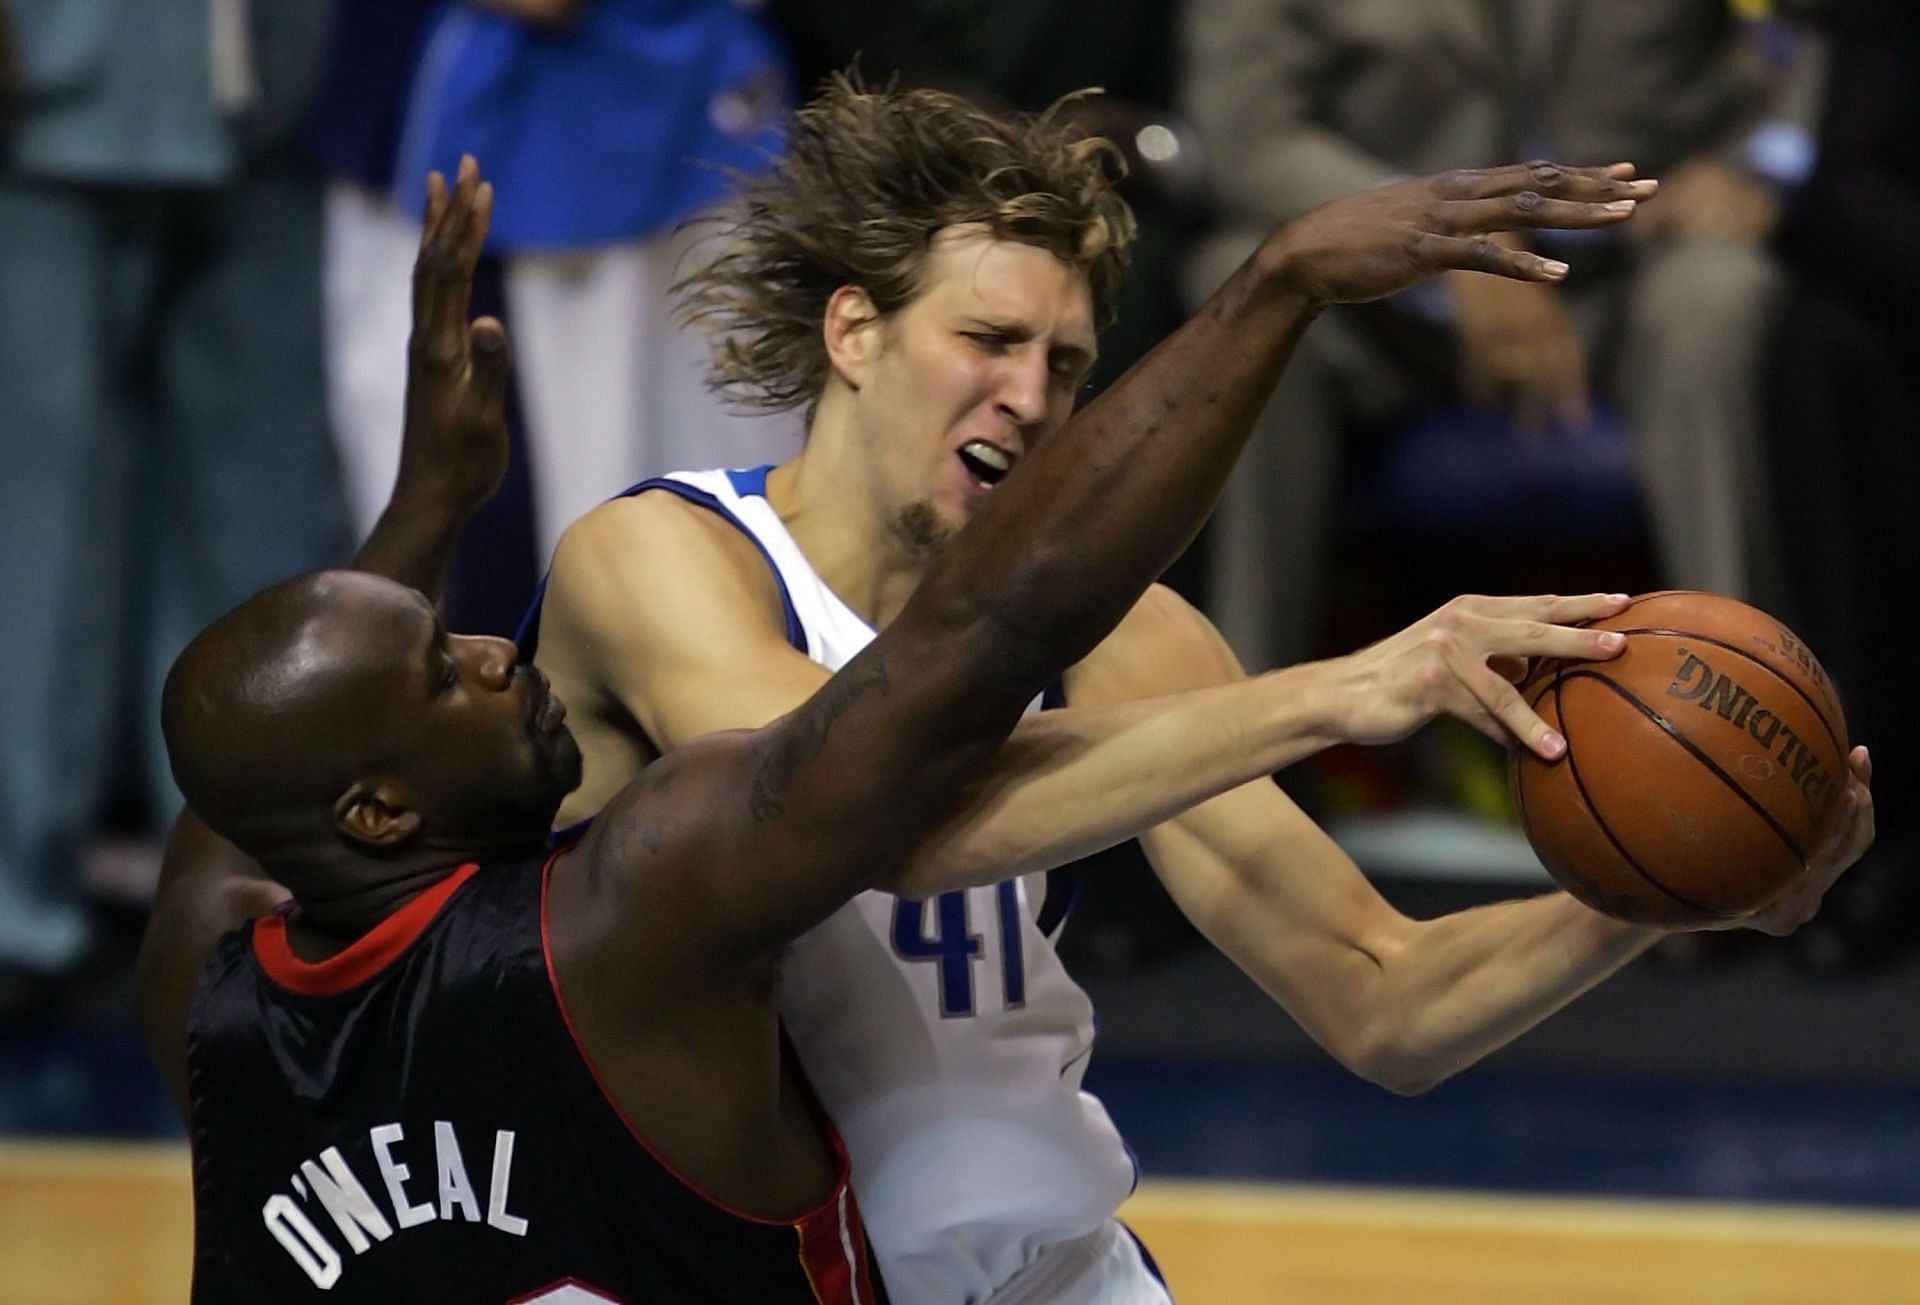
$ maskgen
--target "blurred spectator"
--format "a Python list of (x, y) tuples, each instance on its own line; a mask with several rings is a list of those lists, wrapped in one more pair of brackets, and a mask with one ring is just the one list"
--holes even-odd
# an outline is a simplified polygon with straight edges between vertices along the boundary
[(177, 650), (201, 626), (265, 583), (340, 555), (344, 522), (326, 426), (320, 343), (319, 183), (292, 151), (294, 126), (309, 89), (327, 7), (319, 0), (96, 0), (64, 4), (0, 0), (0, 46), (14, 61), (0, 72), (6, 131), (0, 154), (0, 602), (9, 622), (10, 710), (0, 752), (0, 1006), (32, 1003), (85, 954), (89, 927), (75, 900), (74, 861), (97, 810), (125, 687), (130, 680), (155, 817), (171, 814), (174, 797), (158, 734), (158, 685)]
[[(668, 292), (697, 244), (699, 228), (681, 225), (728, 190), (727, 168), (755, 169), (778, 144), (777, 122), (788, 101), (787, 74), (775, 44), (754, 16), (727, 0), (455, 0), (428, 27), (403, 127), (392, 184), (394, 201), (416, 213), (428, 169), (452, 173), (463, 151), (476, 154), (499, 189), (488, 249), (505, 259), (505, 306), (528, 433), (535, 527), (543, 559), (572, 519), (633, 481), (677, 468), (780, 460), (800, 437), (797, 423), (729, 414), (706, 389), (704, 343), (675, 322)], [(391, 469), (397, 455), (398, 425), (366, 433), (383, 443), (355, 451), (353, 461)], [(406, 278), (383, 274), (383, 284), (404, 293)], [(388, 366), (401, 356), (380, 346)]]
[(1832, 80), (1816, 172), (1789, 211), (1782, 244), (1798, 279), (1774, 341), (1768, 393), (1779, 520), (1783, 523), (1798, 626), (1840, 686), (1857, 740), (1873, 749), (1879, 837), (1873, 853), (1837, 885), (1820, 917), (1794, 938), (1808, 960), (1823, 967), (1867, 966), (1910, 951), (1920, 942), (1920, 816), (1910, 799), (1920, 788), (1920, 718), (1904, 707), (1914, 659), (1895, 617), (1920, 589), (1920, 382), (1913, 367), (1920, 354), (1920, 61), (1920, 9), (1909, 0), (1846, 0), (1837, 8)]
[(1347, 437), (1462, 401), (1496, 411), (1539, 438), (1575, 439), (1589, 427), (1597, 397), (1617, 405), (1635, 441), (1666, 581), (1770, 601), (1774, 579), (1756, 430), (1759, 345), (1781, 278), (1764, 247), (1778, 215), (1778, 187), (1803, 178), (1811, 150), (1792, 104), (1812, 98), (1804, 84), (1768, 68), (1727, 0), (1188, 0), (1186, 101), (1206, 149), (1225, 220), (1194, 266), (1193, 292), (1210, 291), (1271, 225), (1336, 196), (1412, 174), (1540, 156), (1580, 165), (1629, 160), (1664, 180), (1663, 194), (1622, 234), (1540, 244), (1575, 269), (1563, 288), (1458, 275), (1432, 292), (1330, 316), (1305, 338), (1216, 522), (1211, 592), (1215, 618), (1255, 666), (1308, 656), (1318, 623), (1324, 550)]

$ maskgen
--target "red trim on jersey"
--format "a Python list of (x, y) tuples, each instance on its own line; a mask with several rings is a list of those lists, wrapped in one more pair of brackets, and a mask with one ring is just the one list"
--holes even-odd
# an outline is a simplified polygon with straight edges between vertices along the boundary
[(845, 1202), (835, 1201), (830, 1208), (822, 1207), (795, 1224), (800, 1263), (817, 1301), (829, 1305), (844, 1301), (851, 1305), (872, 1305), (877, 1299), (871, 1280), (866, 1235), (852, 1189), (844, 1187), (840, 1192)]
[[(850, 1187), (850, 1165), (842, 1139), (824, 1115), (821, 1120), (833, 1153), (836, 1184), (822, 1204), (794, 1219), (767, 1219), (738, 1209), (704, 1190), (680, 1171), (651, 1144), (622, 1109), (581, 1042), (570, 1015), (554, 969), (547, 902), (552, 871), (559, 858), (576, 845), (556, 849), (543, 868), (540, 905), (542, 946), (553, 999), (578, 1054), (599, 1088), (604, 1100), (647, 1154), (695, 1196), (731, 1216), (756, 1225), (793, 1228), (800, 1238), (802, 1261), (813, 1281), (817, 1270), (824, 1270), (829, 1246), (838, 1261), (838, 1275), (816, 1280), (816, 1293), (823, 1305), (870, 1305), (874, 1299), (866, 1269), (865, 1238)], [(847, 1287), (857, 1275), (863, 1289), (857, 1295)], [(848, 1236), (842, 1241), (842, 1209), (848, 1221)], [(819, 1295), (822, 1283), (831, 1287), (835, 1294)], [(849, 1244), (857, 1258), (850, 1265), (846, 1259)]]
[(251, 936), (253, 955), (272, 982), (299, 995), (317, 996), (337, 995), (368, 981), (405, 951), (427, 926), (454, 892), (478, 870), (478, 863), (466, 863), (408, 901), (343, 950), (319, 962), (305, 962), (292, 951), (287, 938), (287, 913), (281, 910), (254, 920)]

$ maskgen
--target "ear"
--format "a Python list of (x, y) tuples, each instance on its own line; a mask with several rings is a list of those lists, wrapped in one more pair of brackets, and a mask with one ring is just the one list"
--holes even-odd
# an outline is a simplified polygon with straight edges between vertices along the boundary
[(350, 842), (368, 850), (392, 850), (404, 845), (417, 834), (420, 824), (419, 812), (404, 805), (396, 788), (383, 781), (361, 780), (354, 784), (336, 800), (333, 810), (335, 829)]
[(861, 387), (879, 347), (881, 314), (864, 288), (848, 284), (837, 288), (828, 300), (823, 325), (823, 336), (828, 359), (836, 374), (856, 391)]

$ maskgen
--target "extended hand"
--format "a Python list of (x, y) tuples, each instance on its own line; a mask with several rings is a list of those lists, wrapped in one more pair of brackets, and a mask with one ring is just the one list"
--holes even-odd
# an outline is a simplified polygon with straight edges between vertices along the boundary
[(1625, 646), (1624, 635), (1571, 627), (1615, 614), (1629, 602), (1625, 595), (1592, 594), (1575, 597), (1459, 597), (1404, 631), (1338, 661), (1345, 690), (1340, 696), (1341, 737), (1355, 743), (1378, 744), (1398, 741), (1440, 713), (1454, 715), (1502, 744), (1516, 740), (1543, 758), (1553, 761), (1565, 751), (1565, 741), (1539, 718), (1514, 685), (1524, 677), (1527, 660), (1540, 657), (1594, 660), (1615, 658)]
[(437, 171), (427, 178), (428, 203), (420, 248), (413, 274), (413, 317), (406, 398), (406, 424), (401, 457), (401, 485), (435, 501), (477, 506), (497, 489), (506, 471), (509, 447), (503, 406), (511, 359), (503, 326), (491, 317), (467, 321), (473, 278), (489, 222), (493, 198), (492, 184), (482, 181), (474, 158), (464, 156), (451, 193)]
[(1594, 229), (1624, 221), (1658, 189), (1655, 180), (1633, 180), (1633, 165), (1622, 163), (1603, 168), (1572, 168), (1544, 162), (1490, 169), (1460, 170), (1375, 189), (1328, 203), (1279, 228), (1259, 256), (1271, 261), (1283, 282), (1316, 304), (1365, 301), (1396, 293), (1432, 276), (1452, 270), (1480, 271), (1524, 281), (1556, 282), (1566, 276), (1567, 265), (1498, 243), (1493, 233), (1532, 228)]
[(1871, 789), (1872, 763), (1866, 747), (1854, 747), (1848, 757), (1849, 777), (1832, 833), (1810, 860), (1804, 874), (1780, 897), (1759, 912), (1718, 928), (1747, 927), (1778, 936), (1790, 934), (1817, 914), (1825, 894), (1841, 874), (1861, 858), (1875, 840), (1875, 819)]

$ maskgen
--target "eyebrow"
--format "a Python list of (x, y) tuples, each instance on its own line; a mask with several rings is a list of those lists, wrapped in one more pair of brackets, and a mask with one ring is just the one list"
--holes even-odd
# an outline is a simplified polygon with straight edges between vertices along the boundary
[[(969, 325), (1000, 334), (1019, 342), (1024, 342), (1033, 338), (1033, 332), (1024, 326), (1016, 323), (984, 317), (969, 315), (966, 320)], [(1049, 351), (1051, 355), (1070, 360), (1082, 368), (1090, 367), (1098, 355), (1095, 349), (1068, 341), (1061, 341), (1052, 345)]]

